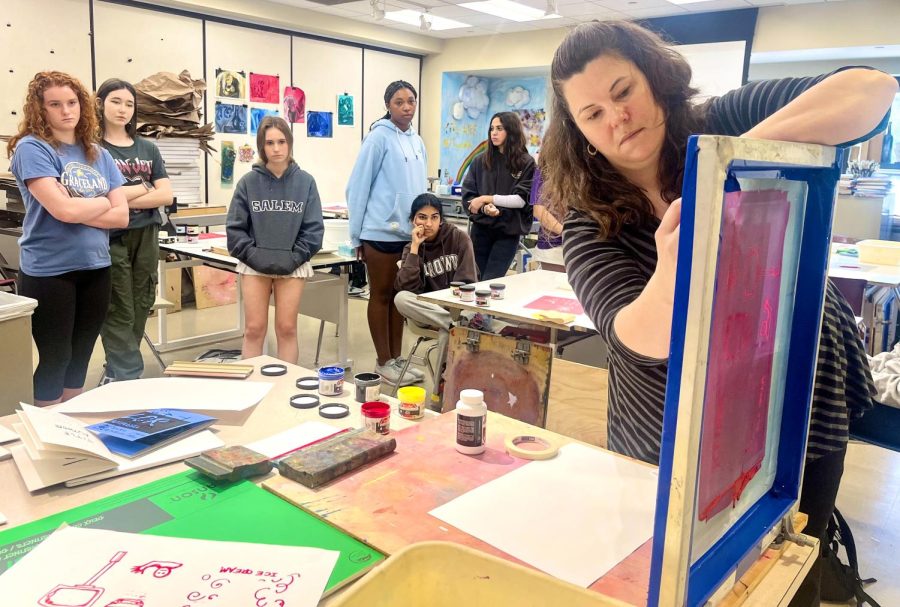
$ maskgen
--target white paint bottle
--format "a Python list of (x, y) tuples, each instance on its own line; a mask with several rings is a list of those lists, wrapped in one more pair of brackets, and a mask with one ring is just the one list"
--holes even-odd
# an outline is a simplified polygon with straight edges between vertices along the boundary
[(483, 453), (486, 447), (486, 430), (487, 406), (483, 399), (483, 391), (472, 389), (461, 390), (460, 399), (456, 405), (457, 428), (456, 435), (456, 449), (461, 453), (469, 455), (475, 455)]

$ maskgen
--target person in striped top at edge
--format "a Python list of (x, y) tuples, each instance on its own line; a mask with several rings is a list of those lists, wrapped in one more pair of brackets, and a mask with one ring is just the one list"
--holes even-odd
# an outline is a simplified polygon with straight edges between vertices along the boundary
[[(659, 460), (680, 219), (680, 203), (687, 138), (692, 132), (844, 146), (864, 140), (883, 130), (898, 85), (892, 76), (866, 68), (844, 68), (823, 76), (754, 82), (697, 105), (688, 63), (655, 34), (630, 22), (589, 22), (572, 29), (556, 51), (552, 62), (553, 112), (541, 152), (545, 194), (564, 216), (563, 243), (566, 271), (577, 296), (609, 348), (608, 448), (655, 465)], [(851, 309), (829, 281), (826, 294), (800, 509), (809, 515), (808, 534), (823, 537), (834, 506), (846, 451), (849, 418), (871, 408), (874, 386)], [(818, 604), (820, 562), (816, 565), (792, 605)]]

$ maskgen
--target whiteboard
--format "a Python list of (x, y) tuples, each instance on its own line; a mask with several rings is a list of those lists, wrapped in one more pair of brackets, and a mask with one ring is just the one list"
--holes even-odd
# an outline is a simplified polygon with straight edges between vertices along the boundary
[[(83, 0), (3, 0), (3, 22), (0, 26), (0, 56), (4, 60), (0, 86), (3, 90), (0, 111), (0, 133), (11, 135), (16, 133), (23, 114), (22, 110), (28, 84), (38, 71), (58, 70), (78, 78), (88, 90), (92, 89), (91, 75), (90, 32), (88, 4)], [(9, 162), (6, 155), (6, 145), (4, 141), (0, 158), (0, 172), (9, 171)], [(53, 15), (54, 19), (48, 19), (47, 15)], [(35, 24), (41, 24), (38, 32)]]
[(692, 86), (699, 89), (699, 97), (703, 99), (713, 96), (719, 96), (741, 86), (744, 66), (746, 42), (742, 40), (727, 42), (681, 45), (671, 47), (684, 56), (692, 69)]
[[(387, 85), (396, 80), (405, 80), (414, 86), (419, 94), (419, 110), (421, 112), (420, 59), (373, 50), (364, 49), (364, 97), (363, 118), (364, 132), (368, 132), (369, 126), (377, 120), (383, 117), (386, 111), (383, 97)], [(418, 129), (420, 115), (418, 111), (412, 124)], [(435, 99), (435, 103), (439, 103), (439, 99)]]
[[(236, 151), (241, 145), (248, 144), (256, 151), (256, 136), (250, 134), (250, 109), (255, 108), (272, 109), (282, 111), (281, 104), (268, 104), (249, 101), (249, 80), (251, 72), (279, 76), (279, 100), (284, 86), (290, 83), (291, 36), (214, 22), (207, 22), (206, 31), (207, 74), (207, 105), (210, 121), (215, 121), (216, 101), (247, 106), (247, 130), (245, 134), (217, 133), (212, 144), (217, 151), (209, 158), (208, 167), (209, 204), (228, 205), (233, 195), (234, 189), (241, 177), (251, 170), (252, 163), (235, 160), (233, 183), (224, 187), (221, 183), (221, 144), (225, 141), (232, 142)], [(216, 93), (216, 68), (234, 71), (243, 71), (246, 76), (245, 96), (241, 99), (217, 98)], [(259, 155), (254, 155), (254, 163)]]
[[(307, 137), (307, 123), (294, 124), (294, 156), (300, 166), (315, 178), (323, 204), (345, 201), (345, 188), (361, 144), (362, 122), (361, 98), (362, 94), (362, 49), (353, 47), (302, 38), (293, 37), (293, 83), (306, 93), (306, 110), (333, 112), (333, 138)], [(352, 95), (354, 103), (353, 126), (338, 125), (337, 96), (344, 93)]]

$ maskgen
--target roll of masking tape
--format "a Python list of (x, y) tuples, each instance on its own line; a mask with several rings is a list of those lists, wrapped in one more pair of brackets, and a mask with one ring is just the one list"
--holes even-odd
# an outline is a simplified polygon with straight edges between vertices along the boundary
[(505, 446), (507, 453), (513, 456), (528, 460), (545, 460), (555, 457), (560, 450), (544, 439), (539, 437), (527, 435), (520, 435), (522, 436), (507, 437), (505, 441)]

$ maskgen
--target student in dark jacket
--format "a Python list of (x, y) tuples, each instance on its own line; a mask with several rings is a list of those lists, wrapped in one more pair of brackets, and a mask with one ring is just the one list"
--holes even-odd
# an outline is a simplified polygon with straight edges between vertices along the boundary
[(442, 204), (436, 196), (427, 193), (416, 196), (411, 206), (410, 221), (413, 226), (410, 243), (404, 248), (394, 286), (397, 292), (394, 302), (399, 312), (406, 318), (421, 325), (438, 329), (439, 337), (436, 365), (437, 375), (434, 379), (432, 403), (440, 403), (439, 388), (452, 320), (448, 311), (441, 306), (418, 300), (417, 294), (446, 289), (455, 281), (470, 283), (477, 281), (472, 242), (467, 234), (453, 225), (443, 222)]
[(521, 119), (514, 112), (498, 112), (490, 121), (488, 146), (486, 151), (473, 161), (463, 183), (462, 198), (473, 222), (471, 233), (476, 262), (481, 280), (487, 280), (505, 276), (515, 256), (521, 236), (529, 233), (532, 225), (532, 208), (529, 203), (535, 160), (528, 154)]
[(298, 357), (296, 323), (305, 281), (314, 274), (309, 260), (321, 249), (324, 230), (320, 199), (314, 177), (299, 168), (292, 156), (293, 137), (289, 126), (282, 118), (269, 116), (263, 119), (258, 129), (257, 142), (260, 161), (238, 183), (230, 205), (227, 222), (227, 244), (230, 254), (239, 260), (237, 270), (242, 276), (241, 287), (244, 304), (245, 326), (242, 355), (247, 358), (261, 355), (267, 331), (269, 296), (274, 292), (275, 308), (275, 325), (278, 358), (296, 364)]

